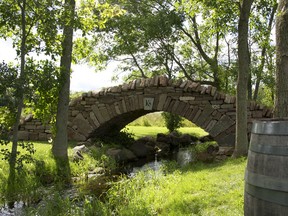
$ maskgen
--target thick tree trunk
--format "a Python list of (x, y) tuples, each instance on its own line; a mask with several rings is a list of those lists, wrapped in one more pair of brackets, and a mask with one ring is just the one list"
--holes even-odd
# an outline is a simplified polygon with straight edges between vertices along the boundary
[(235, 150), (233, 154), (234, 157), (238, 157), (247, 155), (248, 151), (247, 123), (247, 90), (249, 73), (250, 67), (249, 63), (250, 61), (249, 57), (248, 42), (248, 36), (249, 20), (250, 12), (253, 0), (243, 0), (240, 11), (240, 17), (238, 27), (238, 56), (239, 68), (237, 86), (237, 93), (236, 110), (237, 114), (236, 117), (236, 137)]
[(70, 74), (72, 57), (73, 35), (73, 28), (75, 9), (75, 0), (65, 0), (65, 11), (67, 20), (64, 27), (63, 34), (62, 53), (60, 65), (60, 80), (61, 84), (59, 94), (57, 111), (56, 120), (56, 134), (52, 149), (53, 155), (56, 157), (65, 159), (67, 156), (68, 141), (67, 134), (68, 110), (69, 106), (70, 82)]
[(288, 117), (288, 60), (288, 0), (279, 0), (278, 11), (276, 21), (276, 86), (275, 103), (275, 107), (274, 116), (280, 118), (284, 117)]

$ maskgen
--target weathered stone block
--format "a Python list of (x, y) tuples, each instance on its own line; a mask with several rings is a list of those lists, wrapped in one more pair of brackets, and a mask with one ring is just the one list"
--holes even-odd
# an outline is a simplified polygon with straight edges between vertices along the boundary
[(153, 86), (156, 87), (158, 86), (159, 82), (159, 76), (154, 76), (153, 79)]
[(252, 118), (262, 118), (263, 116), (263, 111), (262, 110), (258, 110), (256, 111), (252, 111)]
[(47, 134), (45, 133), (39, 133), (39, 140), (42, 141), (47, 141), (48, 139)]
[(67, 129), (68, 139), (71, 141), (85, 141), (87, 138), (81, 134), (77, 133), (78, 132), (72, 129), (73, 128), (68, 127)]
[(36, 130), (45, 130), (46, 127), (43, 125), (37, 125), (36, 128)]
[(105, 121), (102, 115), (101, 114), (99, 109), (98, 106), (94, 105), (90, 108), (92, 108), (92, 110), (100, 124), (104, 123)]
[(32, 124), (34, 125), (26, 125), (25, 128), (27, 130), (35, 130), (36, 129), (36, 125)]
[(74, 126), (75, 124), (77, 127), (78, 132), (85, 136), (86, 137), (88, 137), (89, 134), (92, 130), (93, 129), (89, 123), (83, 116), (80, 112), (73, 120), (72, 122)]
[(222, 104), (221, 107), (223, 109), (233, 109), (234, 107), (234, 105), (232, 104)]
[(209, 131), (207, 132), (209, 132), (211, 136), (216, 137), (216, 136), (230, 127), (235, 124), (235, 120), (234, 122), (229, 116), (225, 115), (223, 115), (217, 123), (218, 124), (215, 124), (213, 128)]
[(110, 118), (110, 116), (106, 107), (102, 108), (99, 108), (99, 110), (101, 114), (102, 115), (105, 122), (109, 120)]
[(212, 100), (210, 101), (211, 105), (219, 105), (223, 104), (223, 100)]
[(194, 101), (195, 99), (195, 97), (191, 96), (180, 96), (179, 99), (181, 101), (192, 101), (190, 100)]
[(167, 94), (160, 94), (159, 97), (159, 101), (157, 106), (157, 110), (161, 111), (162, 109), (163, 111), (163, 107), (165, 103), (167, 98)]
[(27, 131), (18, 131), (18, 139), (21, 140), (25, 140), (25, 141), (29, 139), (29, 132)]
[(90, 117), (96, 127), (99, 127), (100, 125), (100, 123), (96, 117), (94, 113), (95, 112), (90, 112)]
[(227, 103), (235, 103), (236, 101), (236, 97), (234, 96), (226, 95), (225, 98), (224, 102)]
[(201, 114), (197, 120), (197, 124), (200, 126), (203, 126), (204, 123), (207, 118), (211, 115), (214, 110), (211, 105), (206, 105), (204, 109)]
[(165, 87), (168, 85), (168, 78), (165, 76), (160, 76), (159, 81), (159, 85)]
[(37, 133), (29, 133), (29, 140), (35, 141), (39, 140), (39, 134)]
[(207, 88), (205, 86), (201, 86), (199, 92), (200, 90), (200, 94), (206, 94), (206, 92)]

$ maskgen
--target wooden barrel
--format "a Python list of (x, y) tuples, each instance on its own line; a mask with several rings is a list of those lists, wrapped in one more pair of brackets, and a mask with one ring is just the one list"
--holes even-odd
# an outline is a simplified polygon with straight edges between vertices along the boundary
[(253, 123), (246, 170), (245, 177), (244, 211), (244, 216), (275, 216), (273, 215), (282, 216), (288, 216), (288, 120), (282, 120), (270, 119), (272, 120), (255, 121)]

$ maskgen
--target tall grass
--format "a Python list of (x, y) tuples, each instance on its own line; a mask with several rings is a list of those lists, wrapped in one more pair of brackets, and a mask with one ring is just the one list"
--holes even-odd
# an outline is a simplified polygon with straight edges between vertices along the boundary
[(116, 215), (122, 216), (177, 215), (197, 215), (201, 216), (206, 215), (237, 216), (243, 215), (243, 187), (244, 169), (246, 165), (246, 160), (243, 158), (239, 159), (233, 159), (212, 164), (196, 163), (183, 168), (179, 168), (176, 163), (171, 162), (165, 164), (162, 168), (161, 172), (151, 170), (139, 172), (132, 178), (124, 177), (119, 181), (113, 184), (101, 201), (92, 194), (84, 196), (82, 200), (77, 202), (62, 196), (57, 193), (54, 196), (44, 200), (42, 205), (28, 210), (26, 214), (43, 215), (101, 215), (105, 216)]
[[(244, 158), (212, 163), (213, 164), (194, 163), (184, 167), (179, 167), (175, 161), (169, 162), (164, 162), (160, 173), (152, 170), (139, 172), (132, 179), (125, 176), (121, 177), (117, 182), (109, 182), (109, 189), (102, 194), (97, 189), (101, 187), (102, 181), (87, 180), (87, 174), (100, 167), (114, 166), (113, 162), (103, 154), (106, 147), (92, 149), (91, 153), (84, 155), (84, 160), (76, 162), (70, 160), (71, 174), (78, 181), (74, 183), (73, 188), (78, 195), (73, 197), (69, 196), (67, 190), (55, 185), (57, 168), (51, 153), (51, 144), (36, 142), (35, 146), (36, 152), (34, 156), (34, 162), (24, 166), (24, 172), (17, 177), (18, 200), (28, 203), (31, 207), (26, 208), (25, 215), (92, 215), (124, 215), (141, 215), (209, 215), (234, 216), (243, 215), (243, 181), (246, 162)], [(5, 203), (5, 191), (9, 169), (7, 161), (0, 161), (0, 205)], [(166, 133), (166, 129), (162, 127), (150, 127), (128, 126), (130, 132), (135, 133), (138, 137), (147, 135), (154, 136), (158, 133)], [(193, 133), (202, 136), (206, 134), (202, 129), (190, 128), (179, 131), (187, 133)], [(68, 151), (70, 156), (72, 154), (71, 145)]]
[(188, 166), (183, 169), (177, 169), (168, 173), (162, 174), (151, 172), (149, 174), (141, 173), (132, 179), (127, 179), (117, 183), (108, 193), (109, 201), (110, 205), (114, 204), (113, 211), (118, 215), (194, 215), (222, 215), (232, 216), (243, 215), (243, 174), (246, 163), (246, 159), (238, 159), (214, 164), (205, 165), (201, 163)]
[[(17, 193), (17, 197), (15, 197), (15, 201), (21, 201), (28, 205), (32, 204), (37, 201), (43, 197), (43, 188), (52, 186), (59, 183), (57, 177), (57, 166), (56, 162), (53, 157), (51, 151), (51, 145), (43, 142), (35, 142), (34, 145), (36, 152), (33, 156), (33, 161), (24, 165), (22, 169), (16, 172), (16, 183), (14, 188)], [(71, 176), (81, 181), (78, 182), (84, 183), (81, 180), (86, 178), (88, 173), (94, 170), (98, 167), (102, 166), (103, 167), (110, 166), (114, 165), (113, 160), (106, 157), (100, 149), (96, 151), (92, 149), (90, 154), (85, 154), (84, 160), (76, 162), (72, 162), (72, 147), (75, 146), (75, 142), (74, 144), (70, 145), (68, 149), (68, 153), (70, 158), (70, 162)], [(0, 160), (0, 206), (5, 204), (6, 191), (7, 187), (7, 183), (9, 172), (9, 164), (7, 160)], [(4, 148), (11, 149), (11, 143), (7, 146), (0, 146), (0, 150)], [(19, 148), (20, 155), (27, 153)]]

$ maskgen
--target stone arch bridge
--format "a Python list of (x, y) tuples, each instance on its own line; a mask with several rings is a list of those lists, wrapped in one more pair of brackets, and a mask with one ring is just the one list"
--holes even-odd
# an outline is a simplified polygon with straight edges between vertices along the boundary
[[(202, 85), (198, 83), (186, 80), (170, 80), (164, 76), (156, 76), (156, 77), (144, 79), (139, 79), (117, 86), (104, 89), (97, 93), (91, 92), (85, 93), (80, 97), (70, 102), (68, 127), (69, 139), (81, 141), (87, 140), (92, 135), (108, 135), (113, 130), (120, 130), (128, 124), (141, 116), (151, 112), (162, 111), (168, 112), (180, 115), (189, 120), (206, 131), (222, 146), (233, 146), (235, 142), (236, 98), (232, 96), (218, 92), (216, 88), (212, 86)], [(252, 120), (260, 118), (271, 118), (273, 111), (252, 101), (248, 103), (248, 129), (247, 133), (250, 133)]]

